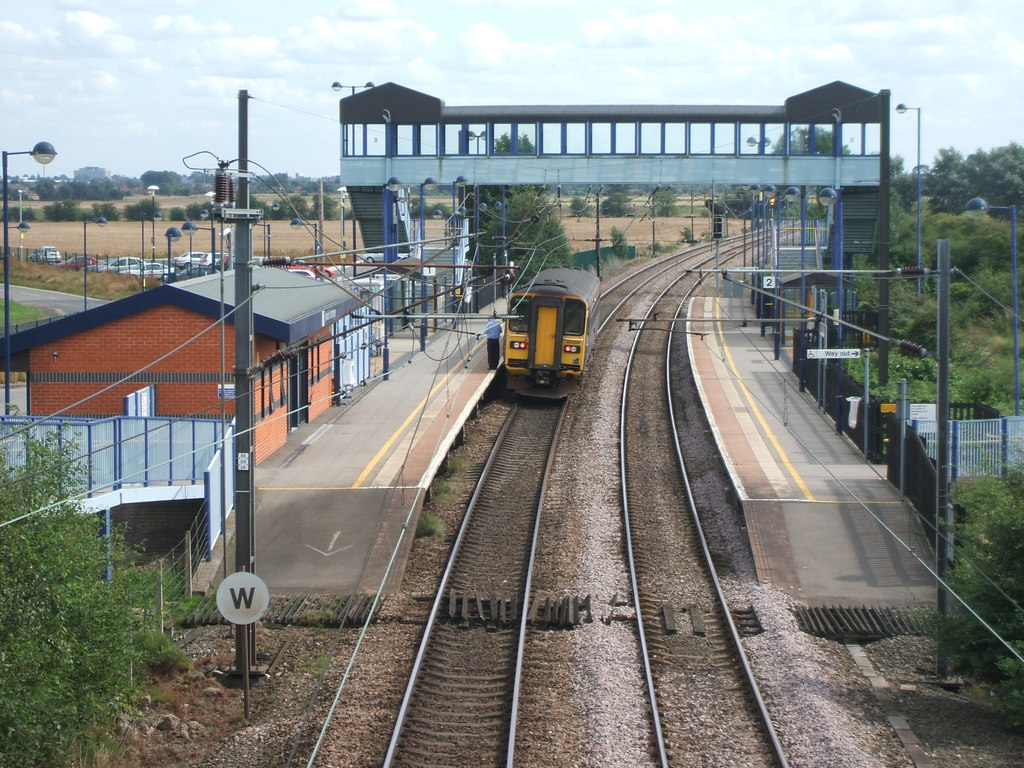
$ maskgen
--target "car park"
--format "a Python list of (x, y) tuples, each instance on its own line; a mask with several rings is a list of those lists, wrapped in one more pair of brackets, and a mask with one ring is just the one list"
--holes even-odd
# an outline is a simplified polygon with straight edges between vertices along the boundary
[(61, 262), (61, 255), (59, 249), (54, 246), (42, 246), (35, 248), (31, 255), (31, 261), (38, 263), (46, 263), (57, 264)]

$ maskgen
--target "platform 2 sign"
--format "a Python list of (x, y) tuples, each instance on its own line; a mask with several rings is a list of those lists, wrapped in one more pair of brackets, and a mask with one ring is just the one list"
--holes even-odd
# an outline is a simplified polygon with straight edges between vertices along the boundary
[(825, 349), (817, 349), (811, 348), (806, 350), (806, 355), (807, 359), (858, 359), (862, 357), (862, 350), (853, 348)]

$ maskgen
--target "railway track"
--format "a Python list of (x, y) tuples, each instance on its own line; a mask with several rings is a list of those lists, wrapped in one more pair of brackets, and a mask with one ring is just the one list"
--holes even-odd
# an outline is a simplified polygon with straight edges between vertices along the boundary
[(529, 595), (529, 576), (535, 543), (536, 525), (550, 454), (556, 442), (560, 421), (561, 403), (520, 403), (508, 420), (485, 467), (445, 570), (414, 665), (384, 762), (384, 766), (504, 766), (513, 738), (522, 635)]
[[(659, 765), (713, 765), (726, 748), (731, 750), (735, 764), (788, 765), (743, 650), (740, 634), (759, 632), (755, 614), (746, 606), (729, 610), (702, 528), (675, 422), (670, 356), (673, 334), (644, 329), (635, 335), (628, 359), (620, 411), (621, 484), (625, 534), (642, 660), (651, 702), (653, 742)], [(676, 317), (693, 287), (692, 283), (683, 295), (670, 288), (650, 305), (647, 316)], [(678, 471), (672, 471), (672, 458), (678, 458)], [(684, 323), (672, 330), (684, 333)]]

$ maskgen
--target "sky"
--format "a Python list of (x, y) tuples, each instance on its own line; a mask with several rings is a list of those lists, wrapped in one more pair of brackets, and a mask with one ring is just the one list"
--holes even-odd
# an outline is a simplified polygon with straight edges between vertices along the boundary
[(5, 3), (0, 18), (0, 150), (24, 153), (41, 140), (52, 142), (59, 156), (45, 169), (27, 157), (10, 157), (9, 174), (73, 175), (76, 169), (97, 165), (117, 175), (138, 176), (148, 170), (190, 171), (182, 159), (204, 151), (228, 160), (238, 156), (238, 91), (249, 91), (249, 157), (272, 173), (322, 177), (339, 173), (338, 98), (330, 84), (396, 83), (441, 98), (448, 106), (577, 104), (782, 105), (787, 97), (839, 80), (875, 93), (888, 88), (892, 104), (920, 108), (892, 116), (892, 154), (902, 156), (907, 170), (917, 163), (917, 119), (921, 123), (920, 162), (929, 166), (940, 149), (952, 148), (965, 155), (1023, 141), (1024, 5), (1004, 0), (845, 0), (841, 3), (791, 1), (708, 3), (638, 0), (627, 3), (602, 0), (375, 0), (256, 2), (234, 0), (37, 0)]

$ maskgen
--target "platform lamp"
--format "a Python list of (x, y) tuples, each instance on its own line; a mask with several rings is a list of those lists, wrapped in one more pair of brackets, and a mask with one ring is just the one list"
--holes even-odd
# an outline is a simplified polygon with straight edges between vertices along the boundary
[(25, 257), (24, 254), (24, 239), (25, 235), (31, 228), (29, 224), (24, 221), (20, 221), (16, 228), (19, 234), (19, 240), (18, 257), (19, 261), (23, 261)]
[(1010, 218), (1012, 303), (1013, 323), (1014, 390), (1014, 408), (1015, 416), (1020, 416), (1020, 365), (1018, 275), (1017, 262), (1017, 214), (1016, 205), (1004, 206), (990, 206), (983, 198), (972, 198), (966, 205), (966, 211), (973, 217), (982, 218), (988, 211), (997, 210), (1003, 210), (1008, 211)]
[(165, 282), (171, 282), (173, 270), (172, 265), (172, 243), (178, 241), (182, 236), (182, 230), (175, 226), (171, 226), (165, 231), (165, 235), (167, 242), (167, 270), (165, 278)]
[(93, 223), (102, 228), (107, 224), (107, 220), (101, 216), (94, 220), (88, 219), (83, 220), (83, 260), (82, 264), (83, 280), (83, 311), (88, 311), (87, 281), (87, 276), (89, 264), (87, 241), (88, 224)]
[(29, 154), (39, 163), (45, 165), (53, 161), (57, 153), (52, 143), (42, 141), (35, 144), (32, 150), (11, 152), (2, 151), (2, 190), (3, 212), (3, 254), (4, 276), (4, 361), (5, 368), (4, 415), (11, 404), (11, 337), (10, 302), (10, 261), (9, 224), (9, 203), (8, 158), (13, 155)]
[[(922, 168), (921, 161), (921, 107), (910, 107), (900, 102), (895, 108), (896, 112), (901, 115), (911, 110), (916, 111), (917, 115), (916, 163), (914, 170), (916, 185), (916, 265), (919, 269), (922, 265), (922, 239), (921, 216), (922, 188), (921, 172)], [(917, 293), (921, 294), (921, 279), (917, 277)]]

